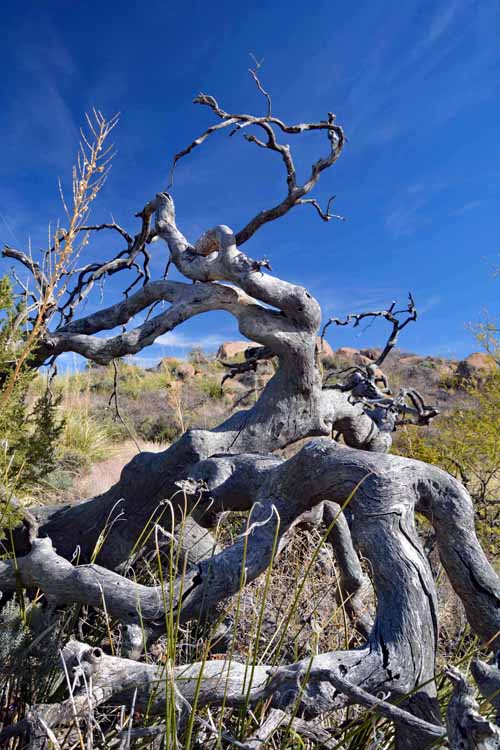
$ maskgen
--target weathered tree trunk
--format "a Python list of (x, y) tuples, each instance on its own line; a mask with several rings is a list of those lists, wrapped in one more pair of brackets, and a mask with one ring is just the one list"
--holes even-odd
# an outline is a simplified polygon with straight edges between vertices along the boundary
[[(484, 640), (491, 640), (500, 630), (500, 586), (471, 529), (467, 535), (467, 549), (457, 556), (456, 548), (464, 542), (462, 535), (471, 514), (470, 501), (464, 489), (442, 471), (408, 459), (353, 450), (325, 440), (309, 442), (293, 459), (277, 463), (266, 457), (254, 470), (254, 488), (260, 505), (252, 513), (250, 524), (255, 524), (248, 541), (245, 559), (247, 583), (262, 573), (270, 564), (275, 537), (281, 538), (302, 514), (325, 500), (343, 505), (350, 498), (344, 510), (355, 546), (370, 563), (377, 599), (377, 617), (365, 648), (318, 656), (301, 700), (305, 710), (320, 713), (344, 704), (330, 677), (335, 675), (374, 694), (383, 689), (413, 714), (433, 724), (440, 723), (433, 679), (438, 628), (434, 584), (428, 562), (415, 530), (414, 519), (415, 507), (427, 514), (436, 531), (440, 552), (451, 581), (463, 600), (472, 627)], [(93, 566), (75, 568), (60, 558), (51, 562), (49, 543), (35, 543), (35, 549), (42, 551), (42, 544), (48, 545), (46, 558), (34, 553), (18, 560), (19, 572), (25, 586), (41, 586), (53, 599), (67, 602), (76, 600), (99, 606), (104, 595), (108, 612), (129, 623), (137, 617), (137, 601), (144, 620), (158, 621), (162, 616), (161, 591), (137, 585), (104, 568)], [(245, 542), (242, 538), (233, 546), (198, 564), (185, 578), (177, 605), (181, 610), (181, 620), (195, 619), (239, 589)], [(398, 723), (398, 746), (423, 749), (428, 743), (428, 736)], [(231, 480), (233, 491), (237, 486), (238, 465), (246, 477), (249, 457), (231, 460), (234, 470)], [(287, 698), (278, 684), (274, 700), (279, 708), (298, 697), (292, 690)], [(15, 586), (15, 571), (4, 562), (0, 577), (4, 589), (10, 574), (10, 587)], [(298, 680), (307, 665), (303, 663), (287, 669)], [(226, 483), (228, 458), (222, 456), (222, 497)], [(214, 483), (216, 456), (206, 463)], [(211, 492), (216, 502), (222, 500), (214, 485)]]
[[(227, 549), (210, 552), (192, 527), (202, 551), (184, 576), (168, 582), (180, 622), (201, 618), (269, 567), (276, 546), (301, 518), (319, 508), (327, 527), (341, 507), (344, 513), (329, 534), (351, 602), (352, 614), (356, 616), (364, 577), (357, 553), (368, 561), (377, 601), (375, 621), (362, 623), (367, 642), (361, 648), (324, 654), (290, 665), (273, 668), (257, 665), (249, 685), (244, 665), (214, 661), (177, 668), (166, 679), (163, 667), (112, 658), (75, 641), (67, 647), (66, 657), (93, 676), (93, 702), (121, 702), (162, 713), (168, 700), (175, 700), (179, 712), (199, 688), (198, 704), (240, 705), (270, 697), (274, 708), (285, 711), (298, 700), (305, 716), (315, 716), (352, 703), (360, 703), (395, 721), (398, 750), (424, 750), (444, 734), (437, 703), (434, 676), (438, 626), (434, 580), (415, 528), (415, 510), (424, 514), (434, 528), (442, 563), (464, 606), (470, 626), (491, 648), (500, 646), (500, 583), (475, 537), (471, 499), (461, 485), (439, 469), (415, 461), (387, 455), (398, 414), (413, 414), (422, 425), (434, 415), (412, 391), (412, 406), (405, 404), (407, 389), (396, 397), (376, 389), (373, 372), (358, 373), (355, 386), (324, 390), (316, 353), (316, 338), (322, 317), (319, 305), (305, 288), (271, 277), (269, 262), (251, 259), (239, 249), (260, 227), (296, 206), (310, 204), (326, 222), (333, 216), (308, 195), (324, 170), (336, 163), (345, 139), (332, 114), (318, 123), (288, 125), (272, 115), (270, 102), (267, 117), (225, 113), (213, 98), (201, 94), (195, 101), (209, 107), (219, 120), (174, 159), (178, 161), (222, 127), (257, 128), (266, 141), (249, 134), (251, 143), (278, 153), (286, 169), (287, 195), (279, 204), (256, 215), (239, 233), (219, 224), (192, 246), (177, 227), (172, 196), (161, 192), (141, 211), (142, 228), (134, 238), (114, 224), (128, 248), (107, 263), (84, 266), (60, 310), (64, 322), (43, 337), (32, 359), (37, 364), (66, 351), (75, 351), (101, 364), (137, 352), (190, 317), (211, 310), (225, 310), (234, 316), (242, 334), (276, 356), (279, 367), (252, 408), (238, 412), (213, 430), (190, 430), (163, 453), (140, 453), (123, 469), (119, 482), (104, 494), (79, 504), (34, 508), (31, 512), (41, 538), (35, 539), (20, 528), (13, 537), (17, 560), (0, 562), (0, 588), (10, 592), (20, 585), (43, 590), (53, 603), (79, 602), (105, 609), (125, 625), (133, 653), (139, 622), (155, 630), (165, 615), (162, 587), (141, 586), (121, 575), (144, 543), (144, 532), (159, 524), (171, 534), (186, 511), (196, 503), (196, 519), (209, 527), (213, 515), (223, 510), (250, 510), (248, 533)], [(117, 304), (74, 321), (73, 312), (99, 279), (137, 264), (138, 253), (144, 254), (144, 287)], [(328, 136), (328, 154), (315, 162), (305, 183), (298, 184), (290, 147), (278, 142), (276, 131), (290, 135), (319, 130)], [(147, 245), (156, 237), (165, 241), (171, 262), (193, 284), (149, 279)], [(168, 301), (171, 307), (132, 329), (106, 338), (95, 335), (125, 324), (160, 301)], [(394, 346), (399, 330), (417, 315), (411, 295), (408, 319), (400, 324), (393, 304), (386, 312), (369, 313), (389, 320), (394, 328), (381, 358)], [(309, 437), (317, 437), (286, 462), (272, 453)], [(39, 710), (49, 723), (67, 721), (69, 704)], [(42, 270), (23, 252), (8, 250), (38, 278)], [(377, 697), (382, 690), (397, 707)], [(329, 439), (337, 432), (345, 445)]]

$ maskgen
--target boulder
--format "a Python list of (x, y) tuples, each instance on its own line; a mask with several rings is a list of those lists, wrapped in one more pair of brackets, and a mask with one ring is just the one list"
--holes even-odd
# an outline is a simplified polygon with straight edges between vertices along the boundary
[(321, 337), (316, 337), (316, 350), (320, 355), (322, 359), (326, 358), (330, 359), (334, 357), (334, 351), (330, 345), (325, 339), (321, 340)]
[(406, 354), (399, 357), (399, 362), (401, 366), (410, 366), (417, 365), (421, 362), (423, 358), (421, 356), (412, 354)]
[(336, 352), (337, 355), (345, 358), (353, 360), (355, 356), (359, 355), (361, 353), (358, 349), (350, 347), (340, 347)]
[(216, 358), (224, 361), (233, 359), (239, 355), (244, 353), (248, 348), (259, 346), (257, 343), (248, 341), (227, 341), (220, 345), (216, 355)]
[[(247, 341), (228, 341), (222, 343), (217, 351), (216, 358), (224, 361), (233, 359), (244, 353), (247, 349), (260, 346), (259, 343)], [(322, 358), (331, 358), (335, 355), (330, 345), (326, 340), (321, 341), (319, 335), (316, 339), (316, 347)]]
[(336, 351), (336, 355), (347, 361), (351, 366), (359, 365), (363, 366), (364, 365), (370, 364), (374, 361), (367, 356), (361, 353), (361, 351), (355, 348), (351, 347), (341, 347)]
[(195, 375), (195, 368), (191, 363), (187, 362), (181, 362), (175, 367), (174, 374), (178, 377), (183, 380), (187, 380), (193, 378)]
[(463, 379), (484, 379), (486, 376), (494, 371), (496, 367), (495, 359), (489, 354), (481, 352), (475, 352), (470, 355), (459, 363), (457, 367), (456, 374)]
[(187, 380), (195, 376), (195, 369), (191, 363), (171, 357), (163, 357), (155, 369), (160, 372), (166, 369), (171, 372), (175, 376), (183, 380)]

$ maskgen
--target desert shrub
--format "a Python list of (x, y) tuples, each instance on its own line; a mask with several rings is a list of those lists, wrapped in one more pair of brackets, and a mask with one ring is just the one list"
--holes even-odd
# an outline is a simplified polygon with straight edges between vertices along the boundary
[(212, 399), (222, 399), (224, 395), (223, 390), (222, 392), (220, 381), (207, 377), (203, 377), (205, 378), (201, 378), (198, 384), (201, 391), (207, 396)]
[(475, 504), (478, 530), (483, 543), (492, 555), (499, 555), (500, 543), (500, 369), (498, 369), (481, 383), (474, 382), (467, 387), (469, 401), (451, 412), (440, 417), (433, 430), (426, 432), (408, 427), (400, 433), (396, 451), (410, 457), (440, 466), (466, 484)]
[(28, 399), (30, 387), (38, 377), (30, 366), (27, 358), (18, 369), (19, 353), (24, 347), (23, 329), (16, 325), (16, 321), (23, 311), (22, 306), (14, 303), (10, 282), (6, 276), (0, 279), (0, 487), (1, 491), (0, 526), (0, 537), (6, 527), (18, 520), (20, 514), (14, 512), (11, 498), (30, 494), (35, 486), (44, 480), (56, 466), (54, 446), (64, 427), (63, 421), (57, 414), (59, 399), (54, 397), (46, 382), (39, 396), (32, 400)]
[(11, 712), (22, 716), (29, 707), (35, 703), (61, 699), (64, 693), (65, 682), (60, 669), (60, 649), (67, 636), (65, 630), (71, 622), (71, 618), (66, 617), (38, 601), (29, 602), (12, 598), (4, 604), (0, 612), (0, 661), (2, 665), (0, 676), (0, 722), (4, 722)]
[(173, 415), (166, 413), (159, 413), (154, 415), (148, 414), (140, 421), (136, 422), (135, 427), (138, 436), (146, 440), (156, 442), (171, 442), (181, 436), (180, 429), (178, 422)]

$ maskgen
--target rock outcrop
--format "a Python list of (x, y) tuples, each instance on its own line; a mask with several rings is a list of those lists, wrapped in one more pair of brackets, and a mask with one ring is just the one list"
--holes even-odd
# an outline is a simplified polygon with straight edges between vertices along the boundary
[[(358, 365), (366, 365), (373, 362), (373, 358), (368, 356), (358, 349), (351, 347), (340, 347), (335, 353), (336, 356), (346, 361), (348, 364), (353, 366)], [(362, 350), (365, 352), (369, 350)]]
[(248, 341), (226, 341), (221, 344), (218, 349), (216, 355), (216, 359), (225, 361), (234, 359), (239, 355), (244, 353), (248, 348), (257, 347), (260, 345), (256, 343)]
[[(229, 361), (243, 354), (247, 349), (260, 346), (257, 343), (248, 341), (228, 341), (222, 343), (216, 353), (216, 359), (225, 361)], [(317, 337), (316, 342), (317, 351), (320, 352), (322, 358), (334, 358), (334, 351), (328, 342), (324, 339)]]
[(159, 372), (166, 369), (174, 375), (182, 380), (187, 380), (195, 376), (196, 371), (193, 365), (187, 361), (170, 357), (163, 357), (155, 369)]
[(323, 340), (319, 337), (317, 337), (316, 342), (316, 348), (319, 353), (322, 359), (330, 359), (334, 357), (334, 352), (332, 348), (328, 342), (324, 338)]
[(480, 352), (474, 352), (465, 359), (458, 363), (456, 373), (458, 377), (465, 380), (478, 379), (483, 379), (495, 370), (496, 366), (494, 358), (488, 354)]

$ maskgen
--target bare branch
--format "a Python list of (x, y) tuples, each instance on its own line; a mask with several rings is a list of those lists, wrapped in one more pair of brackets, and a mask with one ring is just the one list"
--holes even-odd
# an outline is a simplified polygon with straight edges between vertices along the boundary
[(269, 347), (250, 347), (244, 351), (245, 362), (235, 363), (226, 362), (219, 360), (224, 367), (228, 368), (229, 372), (222, 378), (221, 385), (221, 390), (225, 381), (243, 373), (251, 371), (256, 372), (259, 361), (271, 359), (276, 355)]
[[(328, 119), (315, 123), (304, 123), (293, 125), (288, 125), (278, 118), (272, 116), (271, 97), (263, 87), (255, 70), (249, 70), (260, 92), (266, 97), (268, 108), (267, 115), (263, 117), (246, 114), (228, 113), (221, 108), (214, 97), (201, 93), (194, 99), (194, 103), (209, 107), (221, 122), (207, 129), (187, 147), (174, 156), (170, 180), (170, 186), (173, 181), (173, 172), (178, 162), (207, 140), (210, 135), (231, 126), (230, 136), (247, 127), (253, 127), (263, 131), (266, 140), (259, 139), (255, 134), (243, 134), (246, 140), (262, 148), (271, 150), (280, 154), (285, 167), (288, 190), (287, 195), (282, 201), (273, 207), (262, 211), (249, 221), (247, 225), (236, 233), (236, 243), (241, 246), (263, 225), (284, 215), (294, 206), (309, 203), (314, 206), (323, 220), (327, 221), (335, 216), (329, 213), (330, 200), (326, 212), (322, 211), (317, 201), (312, 199), (304, 200), (305, 196), (315, 187), (322, 172), (333, 165), (341, 154), (345, 141), (345, 137), (342, 128), (335, 123), (335, 116), (328, 112)], [(326, 132), (330, 146), (328, 155), (319, 159), (312, 165), (310, 175), (304, 184), (298, 186), (295, 167), (290, 147), (278, 142), (274, 127), (287, 134), (295, 135), (310, 131), (322, 131)]]
[(270, 96), (268, 92), (264, 89), (260, 80), (256, 72), (262, 67), (263, 59), (259, 62), (253, 54), (249, 53), (255, 65), (255, 69), (249, 69), (249, 72), (253, 79), (259, 91), (265, 98), (267, 102), (267, 118), (269, 119), (272, 114), (272, 101)]
[[(336, 390), (349, 394), (349, 400), (353, 403), (362, 405), (366, 413), (370, 415), (379, 425), (383, 422), (395, 429), (397, 426), (409, 423), (426, 427), (439, 413), (438, 409), (425, 403), (423, 396), (415, 388), (400, 388), (398, 393), (394, 395), (389, 387), (388, 379), (375, 363), (365, 365), (359, 365), (340, 370), (332, 369), (327, 372), (324, 379), (324, 388)], [(333, 385), (327, 384), (330, 377), (346, 374), (344, 379)], [(346, 324), (345, 320), (341, 321), (341, 325)]]
[(303, 199), (299, 201), (299, 205), (306, 205), (310, 204), (314, 207), (322, 220), (326, 222), (330, 221), (332, 219), (336, 219), (342, 221), (347, 220), (343, 216), (336, 214), (330, 213), (330, 207), (337, 196), (333, 196), (329, 198), (325, 211), (322, 209), (320, 205), (316, 199)]
[[(367, 704), (379, 714), (419, 730), (429, 739), (444, 737), (444, 728), (426, 721), (375, 697), (338, 676), (344, 667), (336, 662), (337, 654), (327, 654), (285, 667), (273, 668), (268, 665), (257, 665), (248, 676), (245, 665), (235, 661), (209, 661), (183, 666), (145, 664), (137, 661), (107, 655), (102, 650), (78, 641), (69, 641), (63, 649), (62, 656), (66, 673), (75, 683), (74, 694), (63, 703), (34, 706), (24, 723), (3, 729), (1, 740), (18, 735), (23, 731), (30, 730), (41, 735), (62, 725), (69, 725), (87, 714), (88, 710), (104, 703), (133, 707), (140, 712), (147, 711), (150, 716), (164, 714), (169, 691), (174, 691), (176, 709), (181, 713), (183, 706), (191, 708), (195, 699), (198, 707), (209, 705), (252, 706), (264, 699), (271, 698), (273, 705), (290, 704), (301, 698), (311, 705), (318, 694), (317, 686), (323, 681), (333, 682), (337, 689), (348, 694), (351, 701)], [(306, 723), (299, 719), (295, 726), (300, 730)], [(255, 741), (244, 748), (260, 747)], [(319, 731), (319, 739), (326, 739), (325, 732)], [(346, 653), (345, 661), (348, 665), (351, 660)], [(309, 681), (304, 673), (307, 667), (309, 674)], [(363, 657), (363, 652), (358, 652), (358, 659)], [(328, 702), (335, 704), (334, 698)], [(283, 716), (280, 712), (275, 718)]]
[(500, 653), (496, 653), (493, 659), (488, 663), (479, 659), (474, 659), (471, 663), (471, 672), (481, 695), (496, 709), (496, 721), (498, 725), (500, 721), (500, 670), (499, 666), (500, 660)]
[(92, 231), (99, 232), (105, 229), (109, 229), (114, 230), (119, 233), (128, 244), (133, 244), (133, 239), (129, 233), (119, 225), (115, 221), (111, 223), (104, 223), (96, 225), (86, 225), (79, 227), (79, 231), (84, 232), (90, 232)]
[(480, 714), (478, 705), (474, 697), (474, 692), (458, 669), (451, 667), (445, 672), (454, 685), (453, 693), (448, 706), (446, 720), (450, 745), (451, 750), (475, 750), (479, 747), (483, 750), (496, 750), (500, 745), (500, 730)]
[[(384, 348), (379, 357), (375, 360), (374, 364), (380, 366), (397, 342), (399, 334), (406, 326), (409, 323), (417, 320), (417, 311), (414, 300), (411, 293), (409, 293), (409, 300), (407, 308), (400, 310), (395, 310), (396, 302), (394, 301), (387, 310), (358, 313), (351, 313), (344, 319), (334, 318), (330, 318), (324, 326), (322, 330), (321, 337), (323, 339), (328, 327), (333, 324), (341, 326), (349, 325), (354, 322), (353, 327), (357, 327), (361, 321), (367, 318), (374, 318), (381, 317), (392, 323), (392, 331)], [(408, 316), (402, 321), (397, 317), (404, 314)]]
[[(149, 273), (147, 269), (149, 261), (149, 256), (146, 250), (146, 246), (153, 239), (154, 235), (151, 231), (151, 218), (155, 209), (154, 203), (148, 203), (138, 215), (142, 221), (141, 229), (133, 238), (116, 223), (91, 226), (87, 227), (87, 231), (100, 231), (104, 229), (111, 229), (118, 232), (127, 241), (128, 247), (121, 251), (113, 258), (102, 263), (92, 263), (80, 269), (76, 269), (71, 273), (77, 277), (77, 283), (69, 292), (64, 302), (59, 308), (65, 322), (70, 321), (73, 317), (76, 309), (90, 293), (97, 281), (120, 271), (127, 270), (134, 267), (138, 270), (138, 276), (134, 284), (142, 278), (149, 280)], [(136, 263), (136, 257), (142, 253), (144, 257), (144, 266), (142, 271)], [(130, 291), (133, 284), (126, 291)]]
[[(193, 316), (211, 310), (225, 310), (233, 314), (238, 318), (243, 316), (251, 304), (250, 300), (229, 287), (215, 284), (189, 285), (181, 282), (155, 281), (148, 284), (129, 298), (117, 304), (81, 319), (69, 323), (44, 337), (36, 353), (37, 361), (42, 363), (49, 357), (68, 351), (74, 351), (94, 361), (105, 364), (113, 359), (136, 353), (152, 343), (161, 335), (171, 330)], [(99, 337), (91, 334), (125, 324), (134, 315), (158, 300), (166, 300), (172, 303), (166, 311), (146, 320), (142, 325), (109, 338)], [(267, 315), (266, 311), (262, 308), (262, 315)]]
[(43, 294), (49, 283), (45, 274), (42, 270), (39, 264), (34, 261), (31, 257), (20, 251), (5, 244), (1, 254), (5, 257), (11, 258), (19, 262), (27, 268), (31, 273)]

